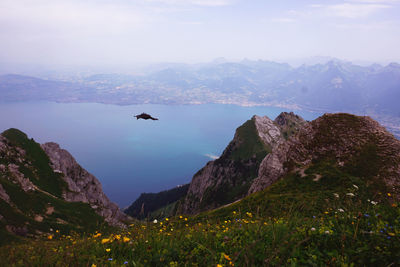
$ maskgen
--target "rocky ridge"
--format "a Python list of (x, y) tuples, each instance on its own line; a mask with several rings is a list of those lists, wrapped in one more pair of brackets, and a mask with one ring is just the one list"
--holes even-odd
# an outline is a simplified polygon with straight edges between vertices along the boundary
[(110, 201), (104, 193), (100, 182), (91, 174), (79, 165), (69, 152), (63, 149), (56, 143), (52, 142), (49, 142), (41, 145), (42, 149), (46, 152), (51, 162), (51, 166), (55, 172), (62, 173), (63, 175), (62, 179), (66, 182), (68, 186), (67, 190), (64, 190), (62, 196), (66, 201), (73, 202), (80, 202), (89, 203), (94, 210), (101, 216), (105, 218), (105, 221), (112, 225), (122, 227), (125, 225), (121, 222), (127, 219), (127, 216), (122, 212), (116, 204)]
[(56, 143), (49, 143), (42, 146), (17, 129), (10, 129), (0, 134), (0, 244), (17, 239), (21, 236), (35, 237), (52, 231), (56, 229), (67, 235), (70, 231), (83, 232), (89, 232), (97, 230), (107, 225), (124, 227), (129, 217), (121, 212), (115, 204), (109, 201), (103, 192), (100, 184), (96, 178), (81, 167), (68, 152), (62, 149)]
[(263, 190), (290, 172), (304, 173), (310, 164), (322, 161), (328, 161), (344, 171), (356, 176), (370, 179), (385, 184), (392, 192), (398, 192), (400, 188), (400, 141), (370, 117), (365, 117), (342, 113), (326, 114), (309, 123), (304, 124), (297, 134), (275, 147), (271, 153), (264, 158), (260, 166), (258, 176), (251, 185), (248, 194)]
[[(306, 123), (303, 119), (296, 115), (284, 112), (277, 117), (277, 121), (273, 121), (267, 117), (254, 116), (237, 129), (234, 137), (222, 154), (221, 157), (216, 160), (208, 162), (207, 165), (194, 175), (189, 187), (188, 192), (182, 206), (182, 213), (193, 213), (218, 207), (222, 205), (230, 203), (241, 198), (246, 195), (252, 182), (258, 176), (258, 168), (263, 158), (277, 146), (285, 142), (285, 136), (291, 135), (298, 130), (300, 124)], [(291, 131), (288, 131), (289, 124)]]

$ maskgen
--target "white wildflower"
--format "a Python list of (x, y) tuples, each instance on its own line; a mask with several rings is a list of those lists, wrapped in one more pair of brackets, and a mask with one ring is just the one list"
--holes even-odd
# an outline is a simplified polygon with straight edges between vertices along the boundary
[(327, 230), (326, 229), (325, 234), (330, 234), (330, 232), (331, 231)]
[(313, 227), (309, 230), (313, 231), (317, 230)]
[(158, 223), (157, 219), (156, 218), (153, 222), (154, 224)]
[(379, 203), (378, 202), (372, 201), (371, 200), (371, 204), (375, 205)]
[(353, 184), (353, 187), (357, 189), (358, 191), (359, 187), (357, 185)]
[(332, 194), (337, 198), (339, 198), (339, 194), (335, 193)]
[(352, 196), (350, 197), (356, 196), (352, 193), (346, 193), (347, 196)]
[(344, 212), (344, 210), (340, 208), (337, 210), (340, 212)]

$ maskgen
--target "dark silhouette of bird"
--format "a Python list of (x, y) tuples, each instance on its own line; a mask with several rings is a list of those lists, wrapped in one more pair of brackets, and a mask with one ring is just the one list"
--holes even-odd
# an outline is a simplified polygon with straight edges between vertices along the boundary
[(154, 120), (158, 120), (158, 118), (155, 118), (150, 115), (146, 113), (142, 113), (138, 115), (133, 116), (137, 118), (137, 120), (140, 119), (148, 120), (149, 119)]

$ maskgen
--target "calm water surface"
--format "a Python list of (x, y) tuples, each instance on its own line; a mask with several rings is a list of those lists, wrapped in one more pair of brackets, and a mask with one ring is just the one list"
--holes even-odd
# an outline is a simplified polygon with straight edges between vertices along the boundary
[[(139, 196), (141, 192), (156, 192), (189, 182), (194, 174), (214, 156), (219, 156), (232, 138), (236, 128), (256, 114), (261, 116), (266, 115), (272, 119), (285, 109), (269, 107), (243, 107), (232, 105), (149, 105), (122, 106), (90, 103), (67, 103), (37, 102), (33, 103), (0, 103), (0, 132), (12, 127), (23, 131), (40, 143), (54, 141), (70, 152), (82, 166), (97, 177), (103, 185), (103, 189), (110, 199), (124, 208)], [(159, 121), (136, 120), (133, 115), (145, 112), (159, 118)], [(307, 112), (295, 112), (308, 120), (316, 118), (319, 114)]]

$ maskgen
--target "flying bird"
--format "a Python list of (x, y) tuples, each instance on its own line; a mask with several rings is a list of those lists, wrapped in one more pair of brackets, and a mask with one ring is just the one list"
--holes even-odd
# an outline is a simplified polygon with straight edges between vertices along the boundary
[(150, 115), (146, 113), (142, 113), (138, 115), (133, 116), (137, 118), (137, 120), (140, 119), (148, 120), (149, 119), (154, 120), (158, 120), (158, 118), (154, 118)]

